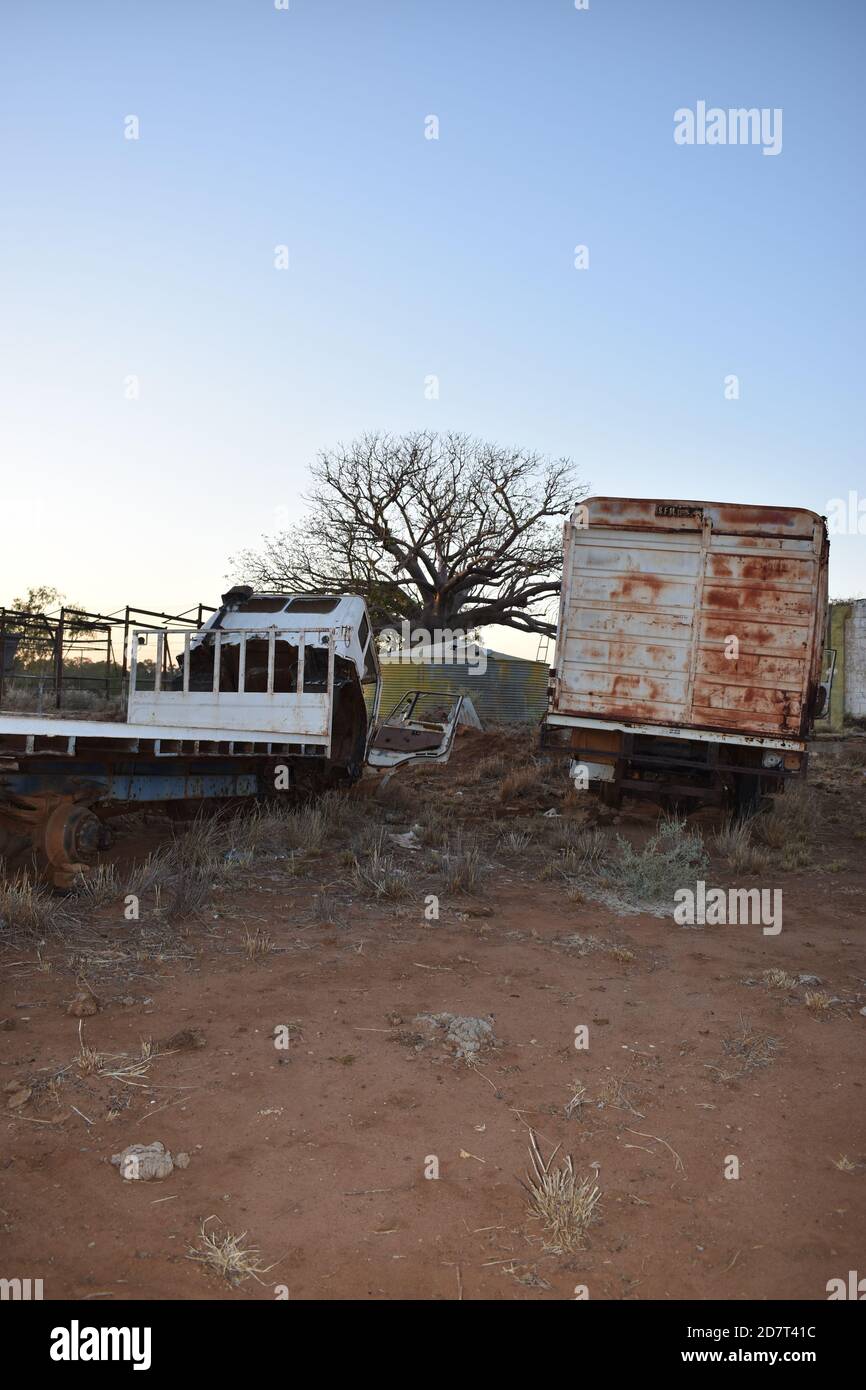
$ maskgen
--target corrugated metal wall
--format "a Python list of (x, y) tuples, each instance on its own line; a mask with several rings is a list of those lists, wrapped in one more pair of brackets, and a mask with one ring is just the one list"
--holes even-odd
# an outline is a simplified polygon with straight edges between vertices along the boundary
[[(548, 670), (546, 663), (507, 658), (488, 653), (486, 669), (482, 675), (465, 662), (448, 665), (417, 664), (386, 664), (382, 666), (383, 683), (380, 714), (386, 717), (407, 691), (417, 689), (436, 693), (453, 692), (468, 695), (482, 721), (513, 722), (538, 722), (546, 711)], [(368, 706), (372, 697), (368, 686)]]

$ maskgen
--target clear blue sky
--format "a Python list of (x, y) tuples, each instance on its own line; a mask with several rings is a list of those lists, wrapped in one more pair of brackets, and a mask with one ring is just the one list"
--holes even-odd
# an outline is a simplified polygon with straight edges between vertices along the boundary
[[(864, 4), (857, 0), (592, 0), (586, 13), (567, 0), (296, 0), (285, 13), (268, 0), (54, 0), (30, 5), (6, 0), (0, 11), (0, 379), (3, 474), (0, 599), (46, 581), (86, 605), (110, 610), (127, 601), (179, 608), (219, 594), (231, 555), (300, 510), (308, 463), (317, 449), (367, 429), (453, 428), (574, 458), (594, 492), (801, 505), (825, 512), (829, 499), (866, 487), (863, 459)], [(705, 99), (709, 105), (783, 108), (783, 152), (767, 158), (758, 147), (675, 145), (673, 111)], [(833, 592), (866, 593), (865, 535), (834, 540)], [(275, 245), (289, 246), (290, 270), (273, 269)], [(589, 246), (589, 270), (574, 270), (573, 248)], [(440, 400), (425, 400), (424, 378), (440, 377)], [(724, 399), (727, 375), (740, 377), (740, 400)], [(440, 119), (439, 141), (424, 139), (425, 116)], [(140, 139), (123, 139), (126, 116), (139, 117)], [(127, 376), (140, 378), (140, 399), (124, 398)]]

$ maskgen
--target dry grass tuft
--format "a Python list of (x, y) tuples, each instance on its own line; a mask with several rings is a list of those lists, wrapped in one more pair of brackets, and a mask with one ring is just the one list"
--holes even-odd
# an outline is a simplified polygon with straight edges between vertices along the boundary
[(35, 886), (22, 872), (11, 879), (4, 878), (4, 865), (0, 860), (0, 930), (12, 933), (20, 933), (29, 937), (58, 933), (69, 920), (69, 913), (48, 890)]
[(805, 843), (791, 842), (782, 849), (779, 856), (779, 866), (789, 871), (809, 867), (812, 863), (811, 853)]
[(504, 754), (499, 753), (486, 756), (478, 761), (466, 774), (463, 780), (466, 785), (475, 785), (499, 780), (507, 775), (509, 768), (509, 761)]
[(813, 1016), (823, 1021), (828, 1021), (834, 1010), (834, 998), (824, 990), (807, 990), (804, 996), (804, 1004)]
[(818, 810), (813, 789), (804, 783), (789, 785), (783, 795), (777, 797), (770, 812), (753, 817), (749, 822), (754, 840), (773, 850), (787, 852), (791, 857), (795, 849), (799, 855), (808, 856), (808, 844), (813, 838), (818, 824)]
[(586, 831), (585, 816), (560, 815), (544, 821), (545, 837), (547, 842), (553, 849), (564, 851), (570, 848), (579, 836)]
[(271, 953), (275, 948), (273, 940), (270, 935), (258, 928), (253, 932), (245, 928), (242, 939), (244, 953), (251, 961), (259, 959)]
[(102, 1076), (130, 1085), (143, 1085), (141, 1079), (148, 1074), (152, 1061), (159, 1055), (159, 1048), (152, 1038), (142, 1039), (139, 1053), (136, 1057), (128, 1054), (102, 1054), (83, 1040), (81, 1021), (79, 1021), (79, 1050), (75, 1060), (80, 1076)]
[(227, 845), (227, 820), (224, 815), (202, 812), (191, 821), (175, 829), (172, 843), (165, 852), (164, 859), (169, 870), (187, 869), (216, 877), (222, 873)]
[(784, 794), (776, 797), (771, 809), (743, 819), (729, 818), (713, 837), (714, 848), (727, 859), (733, 869), (746, 873), (759, 873), (775, 862), (783, 869), (793, 870), (811, 865), (809, 842), (814, 838), (818, 816), (813, 790), (805, 784), (790, 784)]
[(630, 948), (618, 943), (611, 944), (592, 934), (571, 933), (565, 936), (554, 939), (552, 944), (565, 949), (580, 956), (585, 956), (591, 953), (598, 952), (605, 954), (621, 963), (630, 963), (636, 959), (636, 953)]
[(340, 906), (338, 900), (324, 889), (314, 895), (312, 906), (312, 917), (315, 922), (321, 925), (338, 925), (341, 917)]
[(113, 864), (101, 863), (89, 872), (78, 876), (75, 886), (76, 897), (94, 907), (101, 906), (116, 901), (124, 890), (118, 871)]
[(395, 858), (385, 848), (385, 832), (380, 829), (374, 832), (368, 840), (369, 848), (365, 851), (361, 846), (353, 857), (351, 869), (353, 881), (361, 892), (376, 898), (394, 900), (406, 897), (410, 891), (410, 875), (399, 866)]
[(562, 833), (562, 869), (566, 876), (573, 878), (583, 877), (595, 874), (600, 870), (606, 848), (606, 842), (602, 833), (597, 830), (571, 826)]
[(456, 893), (475, 894), (482, 884), (487, 872), (477, 840), (459, 833), (446, 848), (443, 855), (443, 873), (445, 884), (449, 891)]
[(611, 1075), (603, 1083), (596, 1098), (596, 1104), (601, 1108), (607, 1106), (626, 1111), (642, 1119), (644, 1116), (635, 1107), (629, 1095), (629, 1091), (634, 1092), (635, 1099), (639, 1099), (639, 1093), (636, 1083)]
[(503, 803), (536, 795), (542, 792), (544, 785), (542, 770), (538, 764), (531, 763), (524, 766), (513, 768), (501, 781), (499, 792), (499, 798)]
[(569, 1119), (575, 1114), (580, 1115), (581, 1108), (586, 1101), (586, 1086), (578, 1080), (572, 1083), (571, 1089), (572, 1095), (564, 1108), (565, 1118)]
[(749, 819), (738, 819), (733, 817), (728, 819), (713, 837), (713, 847), (725, 857), (732, 868), (739, 873), (756, 873), (768, 868), (770, 861), (769, 850), (753, 844), (753, 821)]
[(718, 1081), (727, 1082), (736, 1080), (759, 1069), (769, 1066), (775, 1058), (779, 1046), (777, 1038), (761, 1033), (753, 1027), (750, 1022), (741, 1017), (739, 1031), (723, 1039), (723, 1048), (726, 1055), (735, 1065), (733, 1070), (707, 1065), (717, 1075)]
[(525, 852), (533, 841), (532, 831), (525, 829), (513, 829), (500, 836), (497, 846), (499, 853), (507, 857)]
[(763, 972), (761, 978), (767, 990), (790, 990), (798, 984), (797, 978), (781, 968), (771, 968)]
[(566, 936), (555, 939), (554, 944), (583, 957), (593, 952), (606, 950), (605, 943), (599, 938), (591, 934), (571, 933)]
[(98, 1074), (102, 1069), (104, 1058), (98, 1050), (81, 1041), (78, 1054), (76, 1060), (79, 1071), (82, 1076)]
[(444, 810), (434, 803), (429, 803), (422, 808), (415, 825), (416, 833), (424, 845), (439, 848), (444, 847), (447, 843), (449, 832), (449, 819)]
[(142, 862), (138, 864), (128, 873), (124, 889), (124, 894), (133, 894), (140, 898), (152, 892), (167, 880), (164, 854), (156, 851), (147, 856)]
[(222, 1235), (207, 1230), (208, 1223), (218, 1218), (211, 1216), (201, 1222), (197, 1246), (188, 1246), (187, 1258), (204, 1265), (235, 1287), (250, 1277), (262, 1284), (260, 1276), (269, 1272), (273, 1265), (265, 1267), (260, 1263), (258, 1247), (242, 1245), (247, 1235), (246, 1231), (236, 1235), (227, 1229)]
[(190, 866), (183, 866), (169, 880), (165, 894), (164, 912), (169, 921), (186, 918), (203, 909), (210, 897), (212, 882), (212, 876), (203, 869)]
[(614, 945), (608, 948), (607, 953), (611, 957), (621, 963), (630, 963), (634, 961), (636, 957), (636, 953), (628, 947), (618, 945)]
[(567, 1253), (583, 1248), (586, 1230), (596, 1215), (600, 1191), (593, 1178), (576, 1179), (572, 1157), (568, 1154), (558, 1167), (552, 1167), (560, 1146), (555, 1149), (545, 1164), (534, 1133), (530, 1131), (531, 1171), (527, 1173), (527, 1182), (522, 1184), (529, 1194), (529, 1214), (531, 1219), (540, 1221), (544, 1229), (544, 1247), (555, 1253)]
[(285, 816), (286, 843), (288, 848), (309, 853), (320, 851), (326, 842), (334, 815), (333, 803), (329, 802), (326, 806), (318, 805), (307, 805)]

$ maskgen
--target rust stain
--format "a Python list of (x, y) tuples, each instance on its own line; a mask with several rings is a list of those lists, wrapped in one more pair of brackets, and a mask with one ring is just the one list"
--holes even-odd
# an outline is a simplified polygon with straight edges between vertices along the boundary
[(637, 601), (644, 602), (658, 594), (662, 588), (664, 582), (659, 576), (651, 574), (645, 574), (638, 576), (624, 578), (614, 589), (614, 597), (632, 598)]
[(744, 579), (759, 580), (766, 580), (786, 577), (791, 574), (792, 566), (788, 560), (766, 557), (744, 559), (741, 568), (741, 574)]
[(719, 608), (733, 611), (748, 605), (749, 591), (744, 589), (722, 588), (715, 588), (707, 587), (704, 592), (704, 605), (709, 608)]
[(656, 531), (700, 531), (705, 523), (709, 523), (716, 534), (763, 536), (776, 540), (779, 536), (812, 539), (815, 527), (823, 527), (823, 518), (807, 509), (770, 507), (693, 500), (599, 497), (588, 498), (581, 504), (589, 520), (589, 528), (606, 526), (615, 529), (638, 529)]

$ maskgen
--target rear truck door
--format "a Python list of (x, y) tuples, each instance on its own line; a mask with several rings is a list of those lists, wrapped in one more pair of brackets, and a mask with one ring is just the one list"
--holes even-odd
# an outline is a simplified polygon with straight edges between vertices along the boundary
[(367, 751), (367, 764), (373, 768), (391, 770), (410, 762), (443, 762), (448, 760), (453, 746), (464, 698), (462, 694), (413, 690), (407, 692), (387, 717), (372, 728)]

